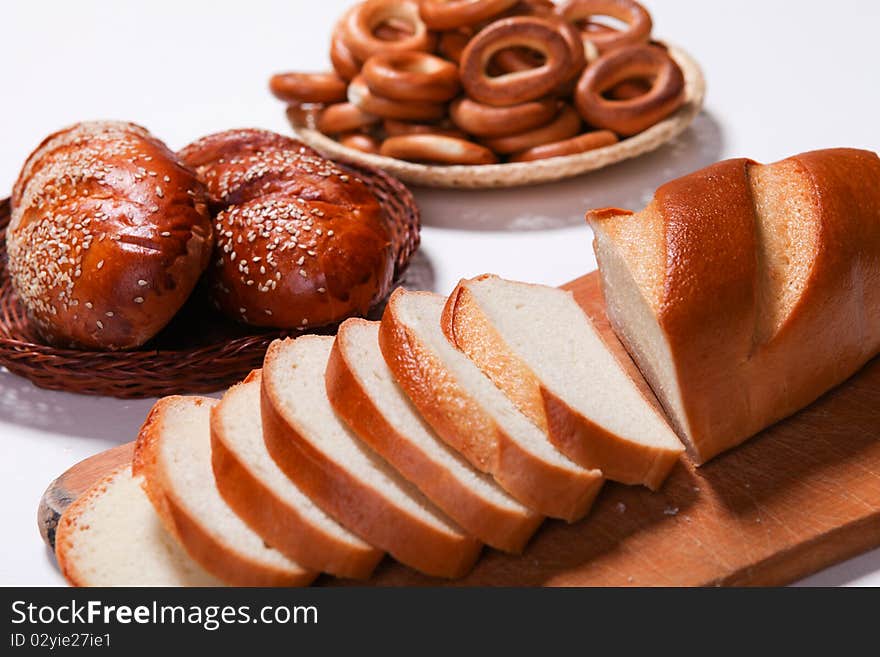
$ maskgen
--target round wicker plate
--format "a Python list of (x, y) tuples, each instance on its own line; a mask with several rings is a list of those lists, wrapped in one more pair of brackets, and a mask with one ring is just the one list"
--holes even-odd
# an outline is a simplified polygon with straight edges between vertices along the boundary
[[(25, 313), (15, 297), (6, 267), (6, 229), (10, 219), (9, 199), (0, 200), (0, 365), (44, 388), (87, 394), (129, 398), (141, 398), (175, 394), (213, 392), (230, 386), (261, 365), (266, 349), (274, 339), (300, 333), (296, 331), (265, 330), (236, 323), (222, 316), (207, 303), (204, 295), (196, 293), (165, 329), (142, 349), (130, 351), (101, 352), (57, 348), (43, 344), (30, 328)], [(393, 227), (406, 235), (403, 248), (397, 255), (395, 277), (399, 279), (419, 244), (420, 216), (412, 194), (397, 180), (383, 172), (361, 164), (340, 164), (365, 181), (380, 201)], [(335, 333), (335, 325), (309, 332)]]
[(684, 73), (686, 84), (686, 100), (683, 106), (671, 116), (641, 133), (611, 146), (579, 154), (530, 162), (472, 166), (439, 166), (418, 164), (377, 155), (363, 153), (343, 146), (336, 141), (309, 127), (298, 125), (292, 127), (300, 139), (330, 157), (341, 158), (381, 168), (407, 183), (429, 187), (470, 189), (505, 188), (545, 183), (575, 176), (650, 152), (679, 135), (699, 115), (705, 96), (705, 82), (701, 69), (694, 59), (680, 48), (668, 46), (669, 51)]

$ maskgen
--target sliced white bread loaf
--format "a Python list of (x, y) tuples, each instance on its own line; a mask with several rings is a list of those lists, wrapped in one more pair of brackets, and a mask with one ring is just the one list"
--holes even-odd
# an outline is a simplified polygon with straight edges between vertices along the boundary
[(62, 573), (72, 585), (94, 587), (127, 586), (185, 586), (190, 587), (223, 586), (223, 582), (208, 573), (192, 560), (173, 537), (166, 531), (142, 487), (141, 477), (132, 477), (130, 466), (124, 466), (96, 483), (76, 500), (63, 514), (56, 529), (55, 554)]
[(852, 149), (830, 149), (805, 153), (765, 166), (746, 159), (725, 160), (661, 186), (645, 209), (636, 214), (613, 208), (588, 212), (609, 319), (657, 394), (697, 463), (702, 463), (800, 409), (852, 375), (880, 351), (880, 160), (875, 152)]
[(481, 543), (463, 531), (351, 431), (335, 413), (327, 397), (324, 376), (334, 338), (308, 335), (294, 340), (276, 341), (268, 349), (264, 363), (261, 400), (264, 437), (269, 452), (281, 468), (317, 505), (343, 525), (372, 544), (385, 550), (404, 564), (430, 575), (453, 578), (466, 574), (478, 558)]
[(384, 357), (396, 380), (437, 434), (478, 469), (492, 475), (500, 485), (519, 501), (545, 515), (574, 522), (588, 512), (604, 480), (600, 471), (582, 468), (563, 455), (535, 425), (463, 354), (445, 338), (440, 324), (445, 298), (428, 292), (408, 292), (398, 288), (392, 295), (382, 318), (379, 341)]
[(160, 399), (154, 406), (141, 429), (135, 445), (132, 467), (134, 476), (142, 476), (145, 491), (166, 528), (176, 538), (191, 557), (207, 571), (231, 585), (248, 586), (298, 586), (311, 584), (317, 573), (306, 569), (267, 545), (226, 503), (217, 489), (211, 465), (210, 411), (217, 401), (209, 398), (172, 396)]
[(655, 490), (660, 486), (685, 450), (653, 399), (645, 396), (645, 386), (621, 363), (569, 291), (553, 287), (510, 281), (489, 274), (460, 282), (444, 308), (443, 329), (448, 339), (471, 359), (532, 421), (548, 434), (555, 445), (572, 460), (585, 467), (600, 469), (606, 478), (629, 484), (643, 484)]
[(329, 360), (326, 373), (327, 394), (334, 408), (354, 432), (464, 529), (488, 545), (510, 552), (520, 552), (544, 518), (511, 497), (489, 476), (475, 469), (436, 435), (397, 384), (381, 353), (378, 341), (379, 323), (350, 318), (340, 326)]
[(260, 403), (261, 375), (256, 370), (242, 383), (231, 388), (211, 413), (212, 460), (215, 478), (219, 491), (231, 508), (271, 545), (295, 561), (311, 569), (339, 576), (360, 579), (368, 577), (384, 554), (344, 528), (315, 505), (278, 466), (269, 454), (263, 439)]

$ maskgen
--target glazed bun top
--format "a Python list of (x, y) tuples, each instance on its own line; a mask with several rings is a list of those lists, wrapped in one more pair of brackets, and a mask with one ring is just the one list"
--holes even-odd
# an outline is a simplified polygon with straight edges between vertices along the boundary
[(296, 140), (260, 130), (235, 130), (205, 137), (181, 150), (182, 159), (195, 170), (205, 185), (215, 211), (215, 224), (218, 240), (208, 278), (210, 293), (215, 304), (229, 316), (250, 324), (283, 328), (308, 328), (334, 323), (353, 315), (362, 315), (388, 294), (394, 271), (394, 236), (380, 204), (368, 186), (352, 172), (324, 158)]
[(173, 152), (141, 126), (120, 122), (88, 122), (74, 125), (48, 136), (28, 158), (13, 189), (11, 219), (7, 235), (10, 275), (16, 292), (34, 327), (47, 340), (56, 345), (102, 349), (120, 349), (141, 346), (164, 327), (186, 300), (209, 261), (212, 245), (212, 228), (203, 186)]

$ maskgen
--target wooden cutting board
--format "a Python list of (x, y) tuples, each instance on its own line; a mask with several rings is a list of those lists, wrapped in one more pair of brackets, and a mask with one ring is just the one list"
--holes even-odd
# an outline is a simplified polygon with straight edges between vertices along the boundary
[[(782, 585), (880, 545), (880, 359), (875, 359), (852, 379), (795, 416), (772, 427), (744, 445), (697, 469), (688, 463), (680, 462), (660, 492), (608, 483), (589, 517), (573, 525), (547, 520), (522, 556), (510, 556), (488, 549), (472, 573), (455, 584), (516, 586), (529, 585), (578, 586), (619, 585)], [(130, 460), (131, 445), (123, 445), (91, 458), (70, 469), (50, 485), (42, 501), (39, 515), (40, 531), (51, 546), (58, 517), (72, 501), (103, 474)], [(633, 367), (608, 326), (595, 273), (568, 284), (584, 308), (600, 324), (606, 338)], [(440, 584), (386, 558), (369, 583), (384, 585), (421, 585)], [(327, 584), (352, 584), (327, 577), (320, 581)]]

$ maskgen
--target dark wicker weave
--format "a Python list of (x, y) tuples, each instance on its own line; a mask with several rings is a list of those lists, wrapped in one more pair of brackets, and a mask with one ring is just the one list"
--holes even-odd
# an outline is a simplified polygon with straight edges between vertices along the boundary
[[(204, 301), (204, 294), (195, 294), (168, 327), (142, 349), (131, 351), (104, 352), (61, 349), (42, 344), (30, 327), (24, 312), (14, 295), (7, 271), (5, 234), (10, 218), (10, 205), (8, 199), (0, 201), (0, 364), (42, 388), (123, 398), (139, 398), (188, 393), (202, 393), (220, 390), (240, 380), (254, 368), (260, 367), (267, 347), (274, 339), (300, 333), (294, 330), (268, 331), (235, 323), (220, 315)], [(397, 180), (384, 172), (360, 165), (343, 164), (367, 183), (381, 203), (388, 217), (406, 237), (396, 259), (395, 277), (399, 279), (419, 244), (420, 216), (411, 193)], [(310, 332), (333, 333), (336, 327), (322, 327)]]

